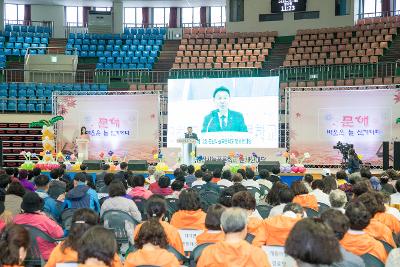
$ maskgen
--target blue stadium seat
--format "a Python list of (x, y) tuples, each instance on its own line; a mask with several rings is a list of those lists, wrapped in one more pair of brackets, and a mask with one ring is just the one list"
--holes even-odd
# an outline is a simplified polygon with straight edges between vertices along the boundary
[(96, 57), (96, 52), (94, 51), (89, 51), (88, 56), (89, 57)]
[(3, 97), (7, 97), (8, 95), (8, 91), (5, 89), (0, 89), (0, 98)]
[(122, 64), (123, 62), (123, 58), (121, 57), (116, 57), (115, 62), (115, 63)]
[(143, 51), (142, 53), (142, 57), (148, 57), (150, 53), (148, 52), (150, 51)]
[(52, 104), (45, 104), (45, 108), (44, 111), (49, 112), (53, 111), (52, 110)]
[[(31, 47), (36, 48), (40, 47), (38, 46), (40, 45), (36, 43), (32, 43), (31, 46)], [(71, 44), (71, 48), (72, 50), (72, 46)]]
[(119, 54), (119, 56), (124, 57), (128, 54), (127, 53), (126, 51), (120, 51)]
[(98, 91), (99, 89), (99, 88), (98, 84), (91, 84), (91, 90), (94, 91)]
[(115, 45), (117, 45), (121, 46), (122, 44), (122, 40), (120, 39), (116, 40), (115, 41)]
[(82, 84), (82, 91), (90, 91), (91, 89), (89, 84)]
[(12, 51), (12, 55), (15, 56), (20, 56), (20, 50), (18, 49), (13, 49)]
[(30, 43), (23, 43), (23, 48), (26, 49), (30, 47)]
[(33, 33), (35, 32), (35, 27), (33, 26), (28, 26), (28, 32)]
[(97, 51), (96, 54), (97, 57), (104, 57), (104, 52), (102, 51)]
[(99, 57), (99, 58), (98, 62), (101, 63), (105, 63), (106, 62), (106, 58), (104, 57)]
[(25, 39), (25, 43), (32, 43), (32, 37), (26, 37)]
[(65, 55), (72, 55), (72, 51), (68, 50), (66, 50), (65, 53)]
[(129, 64), (128, 67), (130, 69), (136, 69), (136, 64)]
[(125, 44), (129, 46), (130, 45), (132, 44), (132, 40), (131, 39), (127, 39), (129, 40), (126, 40)]
[(39, 49), (38, 52), (38, 54), (43, 55), (45, 54), (45, 50), (43, 49)]
[(18, 93), (18, 97), (27, 97), (27, 91), (25, 90), (18, 90), (17, 93)]
[(24, 42), (24, 37), (19, 36), (18, 38), (17, 36), (17, 41), (15, 42), (22, 43)]
[(124, 62), (122, 62), (128, 64), (131, 63), (131, 58), (129, 57), (124, 57)]
[(97, 43), (97, 39), (91, 39), (90, 42), (91, 45), (97, 45), (98, 41)]
[(81, 57), (87, 57), (88, 56), (88, 52), (86, 51), (81, 51), (80, 54)]
[(143, 63), (143, 64), (147, 63), (147, 57), (140, 57), (139, 63)]
[(135, 53), (133, 52), (135, 51), (128, 51), (127, 54), (128, 57), (133, 57)]
[(151, 51), (150, 54), (150, 56), (155, 58), (156, 57), (158, 56), (158, 52), (156, 51)]
[(106, 45), (106, 44), (105, 40), (101, 39), (99, 40), (98, 41), (98, 45), (104, 45), (102, 46)]
[(127, 66), (129, 65), (124, 63), (122, 64), (121, 65), (121, 69), (125, 69), (123, 70), (130, 68)]
[(108, 89), (108, 85), (106, 84), (100, 84), (99, 87), (100, 90), (103, 91), (107, 91)]
[(100, 45), (100, 44), (97, 46), (97, 50), (100, 51), (104, 51), (105, 49), (104, 45)]
[(8, 101), (7, 106), (7, 110), (10, 111), (16, 111), (16, 102), (14, 101)]
[(8, 42), (7, 44), (6, 42), (6, 48), (9, 49), (13, 49), (14, 47), (14, 43), (12, 43)]
[(133, 56), (131, 62), (134, 63), (139, 63), (139, 58), (135, 56), (134, 58)]
[(119, 51), (120, 49), (120, 45), (114, 45), (113, 48), (114, 51)]
[(104, 53), (104, 57), (111, 57), (112, 56), (111, 51), (105, 51)]
[(108, 63), (107, 62), (104, 66), (104, 69), (112, 69), (112, 64)]
[(86, 45), (90, 45), (90, 40), (88, 39), (83, 39), (83, 44)]
[(27, 105), (24, 103), (18, 103), (17, 109), (19, 110), (17, 111), (24, 111), (22, 112), (27, 111)]
[(114, 63), (114, 57), (107, 57), (106, 59), (106, 63)]
[(114, 70), (121, 69), (121, 65), (119, 64), (114, 63), (113, 66), (113, 68)]
[(36, 111), (36, 108), (34, 103), (28, 103), (27, 106), (27, 111), (31, 112)]
[(43, 98), (44, 96), (44, 91), (42, 90), (36, 90), (36, 96), (39, 98)]
[(142, 45), (138, 45), (138, 46), (137, 50), (140, 51), (144, 51), (144, 46)]
[(155, 44), (155, 40), (151, 39), (149, 41), (148, 39), (147, 45), (150, 45), (151, 46)]
[(7, 105), (5, 101), (6, 100), (0, 100), (0, 111), (3, 111), (7, 110)]
[(75, 39), (76, 38), (75, 33), (69, 33), (69, 37), (67, 38), (71, 39)]
[(123, 45), (121, 49), (124, 51), (128, 51), (129, 50), (129, 46), (127, 45)]
[(113, 51), (113, 46), (111, 45), (106, 45), (106, 51)]
[[(33, 43), (39, 44), (40, 42), (40, 38), (36, 37), (33, 38)], [(73, 42), (72, 41), (72, 43), (73, 43)]]
[(148, 63), (153, 64), (155, 63), (155, 58), (153, 57), (148, 57), (147, 59)]
[(131, 45), (129, 50), (132, 51), (136, 51), (137, 49), (137, 45)]
[(142, 52), (140, 51), (135, 51), (135, 57), (141, 57), (142, 56)]
[(137, 65), (137, 69), (144, 69), (145, 67), (145, 65), (141, 63), (140, 63), (138, 64)]
[(109, 45), (113, 46), (115, 44), (115, 40), (108, 40), (107, 43), (107, 45)]
[(144, 45), (143, 46), (147, 45), (147, 40), (142, 39), (141, 41), (140, 39), (140, 45)]
[(48, 38), (41, 38), (41, 43), (44, 44), (48, 44)]
[(96, 51), (97, 50), (97, 46), (95, 45), (90, 45), (89, 50), (92, 51)]
[(89, 46), (87, 45), (82, 45), (82, 49), (81, 47), (82, 51), (88, 51), (89, 50)]
[(119, 55), (119, 51), (113, 51), (112, 53), (112, 57), (118, 57)]
[(73, 90), (76, 91), (80, 91), (82, 89), (81, 84), (74, 84), (73, 86)]

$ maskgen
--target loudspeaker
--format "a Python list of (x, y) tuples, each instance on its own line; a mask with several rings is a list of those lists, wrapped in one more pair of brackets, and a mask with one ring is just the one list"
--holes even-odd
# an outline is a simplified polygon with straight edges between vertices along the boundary
[(207, 169), (212, 172), (212, 171), (217, 170), (217, 169), (222, 170), (222, 169), (225, 165), (225, 162), (223, 161), (205, 161), (204, 164)]
[(146, 160), (129, 160), (128, 163), (128, 170), (135, 171), (147, 171), (148, 167), (148, 164)]
[(268, 172), (272, 172), (273, 167), (277, 167), (278, 169), (280, 168), (280, 164), (279, 161), (260, 161), (258, 165), (258, 171), (263, 170), (265, 170), (263, 169), (270, 171)]
[(99, 170), (101, 169), (102, 161), (100, 160), (85, 160), (81, 163), (87, 166), (87, 170)]
[(3, 142), (4, 141), (0, 140), (0, 168), (4, 167), (3, 166)]
[(400, 143), (399, 141), (395, 141), (397, 142), (394, 142), (394, 151), (393, 155), (394, 163), (393, 165), (394, 169), (399, 171), (400, 169)]
[(389, 169), (389, 142), (385, 141), (384, 143), (383, 141), (382, 148), (382, 153), (383, 155), (382, 154), (383, 162), (383, 170), (385, 170)]

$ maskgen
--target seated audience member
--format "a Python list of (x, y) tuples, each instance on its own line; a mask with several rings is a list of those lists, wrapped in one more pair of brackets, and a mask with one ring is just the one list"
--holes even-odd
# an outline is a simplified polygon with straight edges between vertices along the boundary
[(382, 187), (381, 191), (386, 194), (390, 195), (395, 193), (397, 192), (393, 185), (389, 183), (390, 178), (389, 177), (385, 172), (383, 173), (382, 173), (379, 179), (380, 179), (380, 184), (381, 182)]
[(32, 180), (35, 180), (33, 179), (41, 174), (41, 169), (37, 167), (35, 167), (32, 171), (32, 176), (33, 174)]
[(280, 171), (280, 167), (276, 166), (273, 166), (271, 170), (272, 174), (269, 176), (268, 180), (272, 182), (273, 184), (278, 181), (280, 181), (280, 177), (279, 175)]
[(295, 203), (288, 203), (284, 208), (282, 215), (279, 215), (265, 219), (257, 230), (255, 237), (252, 243), (257, 246), (269, 245), (274, 246), (284, 246), (286, 240), (291, 230), (296, 223), (303, 218), (304, 214), (303, 208), (299, 205)]
[(260, 187), (258, 183), (253, 179), (255, 179), (255, 175), (254, 171), (250, 168), (246, 168), (246, 173), (245, 171), (246, 176), (245, 177), (246, 179), (242, 181), (242, 184), (246, 187), (250, 187), (248, 186), (254, 187), (258, 189), (260, 189)]
[(188, 174), (188, 166), (185, 164), (181, 164), (179, 167), (180, 171), (181, 170), (184, 177)]
[(101, 226), (93, 226), (86, 231), (81, 238), (77, 248), (78, 256), (78, 261), (80, 267), (87, 267), (91, 266), (104, 267), (112, 267), (118, 249), (116, 240), (113, 232)]
[(242, 184), (238, 183), (235, 184), (222, 190), (220, 194), (218, 202), (225, 207), (232, 207), (232, 198), (235, 193), (243, 191), (247, 191), (247, 190)]
[(340, 251), (340, 245), (334, 233), (331, 228), (323, 223), (319, 220), (309, 218), (305, 218), (295, 224), (287, 239), (285, 246), (285, 253), (295, 260), (296, 264), (288, 266), (314, 266), (316, 267), (326, 265), (332, 265), (343, 260)]
[(95, 191), (89, 187), (86, 183), (86, 173), (77, 173), (74, 178), (74, 188), (67, 192), (64, 202), (64, 208), (89, 208), (95, 210), (96, 212), (100, 212), (100, 205), (98, 200), (97, 195), (91, 194), (91, 190)]
[(348, 251), (356, 255), (360, 256), (366, 254), (370, 254), (376, 257), (384, 263), (385, 263), (387, 257), (387, 253), (382, 243), (377, 240), (365, 232), (365, 228), (369, 225), (371, 216), (365, 206), (361, 202), (357, 201), (349, 204), (346, 209), (345, 215), (349, 218), (350, 224), (350, 228), (340, 241), (340, 244)]
[(392, 231), (385, 225), (379, 221), (374, 218), (375, 214), (379, 211), (380, 205), (379, 205), (374, 192), (367, 192), (358, 197), (358, 201), (364, 204), (364, 205), (372, 217), (368, 226), (363, 230), (368, 234), (378, 240), (385, 241), (394, 248), (397, 247), (393, 238)]
[(28, 249), (30, 244), (30, 237), (29, 233), (23, 226), (10, 224), (5, 228), (3, 232), (0, 232), (0, 266), (7, 267), (16, 267), (23, 266), (24, 260), (27, 254)]
[(382, 197), (384, 203), (385, 209), (385, 213), (392, 214), (399, 222), (400, 220), (400, 212), (397, 208), (390, 206), (390, 195), (386, 194), (387, 193), (380, 192), (380, 194)]
[(188, 187), (191, 187), (193, 182), (197, 179), (196, 178), (194, 174), (195, 170), (195, 167), (193, 165), (189, 165), (187, 170), (188, 174), (185, 178), (185, 182)]
[[(72, 219), (71, 226), (68, 237), (62, 242), (55, 247), (51, 253), (45, 267), (56, 267), (56, 265), (60, 263), (77, 262), (78, 260), (78, 255), (77, 251), (79, 246), (79, 240), (87, 230), (99, 223), (99, 218), (97, 214), (92, 210), (86, 208), (75, 210)], [(112, 265), (114, 267), (118, 267), (122, 266), (121, 261), (116, 253)]]
[(361, 177), (367, 180), (369, 180), (372, 176), (372, 174), (369, 167), (365, 166), (360, 168), (360, 173)]
[(110, 165), (108, 164), (104, 164), (101, 166), (102, 172), (96, 174), (96, 183), (95, 181), (96, 190), (98, 191), (105, 185), (104, 178), (105, 176), (108, 172), (110, 168)]
[(114, 179), (119, 179), (121, 181), (125, 181), (126, 179), (125, 180), (125, 175), (127, 171), (128, 164), (125, 162), (121, 162), (119, 166), (120, 166), (120, 171), (116, 172), (114, 176)]
[(324, 177), (323, 176), (322, 180), (324, 184), (324, 193), (328, 194), (329, 195), (331, 191), (338, 189), (337, 182), (335, 178), (333, 176), (329, 175)]
[(34, 182), (37, 189), (36, 188), (36, 192), (44, 201), (44, 206), (43, 211), (49, 214), (57, 221), (59, 220), (60, 214), (59, 208), (57, 203), (54, 199), (49, 196), (47, 192), (49, 188), (49, 184), (50, 180), (48, 176), (46, 175), (39, 175), (34, 178)]
[(171, 188), (173, 191), (171, 194), (166, 196), (166, 198), (173, 198), (178, 199), (179, 197), (180, 192), (183, 190), (184, 186), (184, 182), (180, 180), (176, 180), (172, 182), (171, 187)]
[(131, 199), (126, 197), (126, 193), (125, 188), (120, 180), (114, 180), (109, 186), (109, 198), (105, 200), (101, 207), (100, 218), (106, 211), (111, 210), (119, 210), (127, 213), (133, 218), (137, 221), (140, 222), (142, 218), (141, 214), (136, 205)]
[(321, 180), (314, 180), (312, 183), (312, 190), (310, 193), (316, 197), (317, 201), (317, 202), (322, 203), (330, 207), (329, 196), (328, 194), (324, 192), (325, 186), (323, 181)]
[(309, 194), (307, 189), (302, 181), (296, 181), (292, 183), (291, 188), (292, 191), (295, 197), (294, 196), (293, 202), (298, 204), (302, 206), (304, 208), (309, 208), (318, 211), (318, 206), (317, 199), (315, 195)]
[(17, 181), (12, 181), (9, 185), (6, 192), (5, 202), (4, 202), (6, 210), (11, 212), (13, 216), (14, 216), (20, 213), (21, 209), (21, 207), (22, 199), (26, 192), (24, 187)]
[(155, 182), (156, 181), (154, 177), (154, 175), (156, 171), (156, 167), (151, 165), (148, 168), (148, 176), (145, 181), (145, 183), (147, 186)]
[(271, 181), (268, 180), (268, 179), (270, 176), (269, 170), (263, 169), (259, 171), (259, 179), (257, 181), (258, 184), (267, 187), (269, 189), (271, 189), (272, 185), (273, 185)]
[(400, 222), (395, 216), (391, 214), (386, 212), (386, 208), (384, 202), (384, 196), (382, 193), (378, 192), (373, 192), (374, 195), (377, 201), (378, 206), (376, 207), (377, 211), (373, 217), (375, 219), (379, 221), (389, 227), (394, 234), (399, 234), (400, 232)]
[(228, 187), (232, 185), (233, 185), (232, 180), (232, 174), (230, 170), (225, 170), (222, 172), (221, 179), (221, 180), (217, 182), (218, 187), (219, 186), (223, 186)]
[[(340, 241), (344, 236), (347, 231), (348, 231), (350, 226), (349, 219), (341, 212), (338, 210), (331, 209), (324, 211), (321, 215), (321, 220), (332, 229), (335, 234), (336, 238)], [(340, 250), (342, 257), (342, 261), (335, 263), (334, 266), (339, 267), (345, 267), (349, 266), (358, 267), (364, 267), (365, 265), (362, 259), (354, 254), (349, 252), (340, 245)]]
[(203, 251), (198, 261), (197, 266), (199, 267), (212, 266), (224, 266), (253, 267), (260, 266), (269, 267), (270, 265), (267, 255), (260, 249), (250, 244), (244, 240), (247, 234), (247, 214), (242, 208), (228, 208), (221, 214), (221, 227), (225, 235), (224, 241), (219, 242), (215, 244), (207, 246)]
[(276, 206), (280, 204), (279, 192), (284, 189), (289, 189), (288, 185), (279, 181), (275, 183), (274, 183), (271, 189), (268, 193), (266, 197), (266, 203), (272, 206)]
[(341, 170), (337, 172), (335, 176), (336, 176), (337, 185), (340, 186), (349, 182), (347, 182), (348, 177), (347, 179), (347, 173), (343, 170)]
[[(163, 196), (157, 195), (153, 195), (146, 201), (146, 208), (147, 218), (154, 219), (158, 220), (162, 226), (166, 234), (169, 244), (182, 254), (184, 254), (184, 250), (182, 241), (179, 233), (177, 229), (173, 226), (167, 222), (163, 220), (167, 212), (166, 202)], [(140, 228), (141, 228), (142, 224), (138, 224), (135, 228), (133, 236), (134, 236), (134, 239), (137, 238), (138, 233)]]
[[(44, 200), (40, 198), (37, 193), (33, 192), (27, 192), (24, 196), (21, 204), (21, 208), (23, 213), (19, 214), (14, 217), (14, 224), (26, 224), (35, 227), (44, 232), (53, 238), (57, 239), (62, 237), (64, 233), (63, 229), (54, 221), (48, 217), (42, 212)], [(48, 259), (51, 252), (54, 248), (57, 245), (41, 239), (37, 240), (41, 256), (46, 260)]]
[(104, 177), (104, 185), (99, 189), (99, 193), (104, 194), (108, 194), (109, 189), (108, 188), (110, 184), (113, 180), (114, 178), (114, 174), (112, 173), (106, 173)]
[(19, 181), (24, 188), (28, 191), (34, 192), (35, 190), (35, 186), (29, 181), (28, 180), (28, 171), (26, 170), (20, 170), (18, 174), (18, 177)]
[[(183, 182), (185, 178), (184, 178), (186, 174), (185, 173), (180, 167), (178, 168), (176, 168), (173, 173), (174, 177), (174, 180), (183, 180)], [(182, 166), (183, 165), (185, 170), (188, 167), (185, 164), (180, 165)]]
[(345, 206), (347, 202), (347, 198), (346, 193), (339, 189), (338, 189), (331, 191), (331, 193), (329, 195), (329, 199), (330, 205), (332, 209), (338, 210), (344, 214), (345, 212)]
[(232, 182), (235, 184), (239, 183), (241, 184), (243, 180), (243, 175), (239, 173), (237, 173), (233, 175), (232, 178)]
[(201, 192), (210, 191), (212, 191), (218, 194), (220, 193), (220, 187), (216, 184), (212, 182), (211, 183), (212, 177), (211, 173), (204, 173), (202, 178), (205, 183), (206, 184), (203, 184), (201, 188)]
[(5, 201), (6, 192), (7, 188), (11, 181), (11, 179), (9, 175), (5, 174), (0, 174), (0, 201), (3, 202)]
[(150, 184), (148, 189), (152, 192), (156, 190), (159, 190), (159, 187), (158, 182), (160, 177), (165, 175), (166, 174), (162, 171), (155, 171), (153, 176), (155, 181)]
[(240, 191), (242, 192), (235, 193), (232, 198), (232, 207), (238, 207), (243, 209), (246, 210), (248, 217), (247, 228), (247, 232), (250, 234), (255, 235), (256, 232), (259, 226), (262, 224), (263, 220), (261, 216), (256, 209), (256, 201), (253, 195), (248, 191)]
[(400, 204), (400, 180), (397, 180), (395, 184), (396, 193), (390, 195), (390, 204)]
[[(61, 163), (59, 168), (58, 167), (61, 177), (62, 180), (65, 181), (71, 182), (72, 180), (70, 176), (66, 171), (66, 167), (67, 168), (65, 164), (63, 163)], [(71, 187), (72, 189), (72, 184)]]
[(369, 191), (373, 191), (371, 184), (369, 180), (363, 180), (356, 182), (352, 187), (353, 195), (353, 199), (355, 199), (359, 196)]
[(205, 220), (205, 224), (206, 230), (202, 233), (196, 237), (196, 241), (197, 245), (200, 245), (204, 243), (214, 243), (225, 240), (224, 239), (224, 234), (221, 230), (221, 227), (220, 218), (222, 214), (225, 209), (225, 207), (219, 204), (213, 204), (208, 208), (207, 213)]
[(304, 185), (305, 185), (309, 193), (311, 193), (313, 191), (312, 186), (312, 182), (313, 184), (314, 179), (312, 175), (313, 174), (305, 174), (303, 178)]
[(135, 239), (135, 245), (138, 250), (129, 254), (126, 259), (124, 267), (133, 267), (146, 265), (154, 266), (177, 267), (181, 266), (174, 254), (173, 254), (167, 250), (168, 240), (164, 229), (160, 223), (157, 219), (151, 219), (142, 224)]
[(294, 197), (294, 196), (293, 192), (289, 189), (285, 188), (285, 189), (280, 190), (278, 194), (279, 198), (279, 205), (275, 206), (271, 209), (268, 217), (274, 217), (274, 216), (283, 214), (284, 206), (285, 208), (286, 204), (291, 203)]
[(164, 175), (160, 177), (158, 181), (158, 188), (153, 189), (151, 192), (154, 194), (162, 195), (165, 196), (169, 195), (173, 192), (171, 188), (170, 189), (170, 184), (171, 182), (169, 177), (165, 175)]
[(222, 170), (218, 168), (214, 170), (212, 176), (211, 182), (216, 183), (216, 184), (221, 180)]
[(359, 182), (365, 180), (361, 177), (360, 173), (353, 173), (348, 176), (348, 180), (350, 184), (354, 185)]
[(149, 190), (148, 190), (144, 187), (145, 183), (145, 179), (143, 175), (136, 175), (132, 177), (134, 178), (129, 179), (128, 182), (128, 183), (132, 188), (128, 194), (129, 196), (134, 197), (140, 197), (146, 199), (148, 199), (153, 193)]
[(382, 190), (382, 186), (379, 178), (378, 178), (374, 176), (372, 176), (369, 181), (370, 181), (371, 185), (373, 189), (373, 190), (377, 191), (381, 191)]
[[(18, 181), (18, 170), (19, 172), (18, 168), (12, 168), (10, 167), (5, 169), (6, 174), (10, 176), (11, 181)], [(16, 173), (15, 171), (16, 169)]]
[(0, 234), (1, 232), (4, 228), (5, 228), (7, 224), (3, 218), (3, 213), (5, 212), (5, 208), (4, 203), (3, 201), (0, 201)]
[(195, 175), (196, 180), (192, 182), (191, 187), (197, 186), (201, 186), (205, 184), (206, 182), (203, 181), (203, 171), (199, 170), (197, 170), (194, 175)]
[(62, 178), (62, 172), (60, 172), (64, 169), (58, 168), (50, 171), (50, 178), (52, 178), (50, 182), (49, 187), (48, 194), (54, 199), (58, 199), (59, 196), (70, 190), (73, 186), (70, 180), (66, 181)]
[(201, 205), (199, 195), (197, 191), (193, 189), (186, 189), (181, 192), (179, 197), (178, 204), (178, 211), (174, 213), (171, 219), (171, 225), (179, 229), (196, 229), (201, 230), (205, 229), (205, 219), (206, 215), (201, 209)]

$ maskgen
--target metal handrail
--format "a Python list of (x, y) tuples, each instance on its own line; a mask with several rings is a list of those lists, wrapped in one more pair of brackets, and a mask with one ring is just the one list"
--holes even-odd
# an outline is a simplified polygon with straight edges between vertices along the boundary
[(52, 36), (54, 33), (54, 21), (46, 21), (28, 20), (8, 20), (4, 19), (4, 25), (13, 25), (32, 26), (36, 26), (49, 27), (50, 31), (49, 36)]

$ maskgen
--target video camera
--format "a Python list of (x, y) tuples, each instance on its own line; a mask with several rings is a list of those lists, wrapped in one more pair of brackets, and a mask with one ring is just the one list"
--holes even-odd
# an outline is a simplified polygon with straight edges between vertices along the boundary
[(337, 149), (341, 152), (343, 159), (344, 162), (347, 162), (348, 158), (348, 153), (351, 148), (353, 148), (353, 144), (343, 143), (339, 141), (338, 141), (336, 145), (332, 147), (334, 148), (332, 149)]

